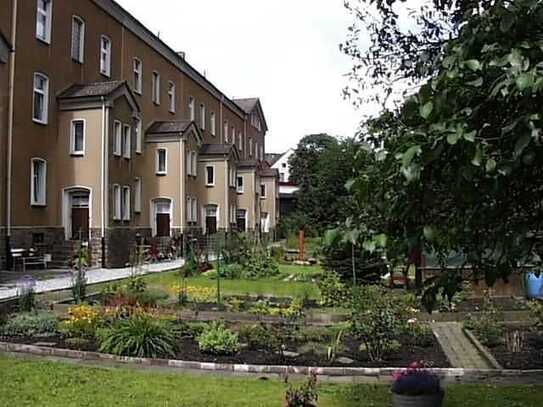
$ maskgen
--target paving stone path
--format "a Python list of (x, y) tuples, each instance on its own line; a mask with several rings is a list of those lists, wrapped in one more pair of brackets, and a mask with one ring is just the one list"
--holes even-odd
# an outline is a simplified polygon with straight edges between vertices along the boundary
[(453, 368), (478, 369), (491, 369), (493, 368), (479, 352), (477, 349), (466, 336), (463, 331), (461, 324), (456, 322), (449, 322), (445, 323), (432, 323), (431, 325), (436, 337), (443, 349)]
[[(132, 273), (132, 268), (129, 267), (120, 269), (92, 269), (87, 272), (87, 278), (88, 284), (94, 284), (108, 282), (128, 278)], [(70, 288), (72, 285), (72, 277), (69, 275), (37, 281), (35, 289), (35, 293), (42, 293), (56, 291)], [(185, 262), (182, 258), (174, 261), (145, 265), (140, 273), (141, 275), (156, 273), (160, 273), (175, 270), (183, 266)], [(11, 286), (7, 287), (0, 287), (0, 300), (12, 298), (17, 296), (17, 288)]]

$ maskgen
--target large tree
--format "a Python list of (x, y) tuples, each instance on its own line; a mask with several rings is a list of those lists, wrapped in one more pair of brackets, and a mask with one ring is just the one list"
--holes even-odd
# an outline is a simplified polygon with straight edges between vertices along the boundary
[[(359, 208), (348, 221), (351, 236), (355, 233), (369, 252), (381, 247), (390, 259), (403, 261), (411, 254), (421, 251), (436, 253), (445, 271), (448, 255), (453, 252), (463, 254), (466, 260), (456, 271), (445, 273), (427, 283), (425, 299), (430, 308), (438, 289), (451, 296), (458, 288), (464, 266), (470, 264), (475, 275), (483, 277), (491, 284), (498, 278), (507, 278), (513, 271), (526, 264), (541, 267), (541, 232), (543, 217), (543, 149), (541, 140), (543, 91), (543, 4), (535, 0), (455, 1), (435, 0), (416, 14), (419, 24), (417, 34), (402, 33), (393, 10), (397, 1), (360, 0), (360, 4), (374, 4), (383, 19), (369, 23), (364, 13), (358, 15), (371, 34), (372, 44), (369, 51), (354, 53), (355, 43), (350, 43), (348, 52), (363, 62), (358, 64), (366, 67), (365, 86), (395, 77), (409, 81), (422, 81), (421, 89), (404, 100), (399, 107), (367, 122), (363, 136), (368, 156), (355, 164), (357, 175), (348, 185)], [(410, 57), (412, 64), (393, 53), (400, 50)], [(387, 44), (380, 52), (374, 47)], [(386, 21), (390, 26), (379, 26)]]

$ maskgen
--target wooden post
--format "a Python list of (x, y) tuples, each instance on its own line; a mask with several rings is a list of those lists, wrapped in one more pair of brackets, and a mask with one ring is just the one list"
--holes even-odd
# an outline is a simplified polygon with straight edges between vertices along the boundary
[(302, 227), (299, 232), (299, 261), (304, 261), (305, 259), (305, 241), (304, 230)]

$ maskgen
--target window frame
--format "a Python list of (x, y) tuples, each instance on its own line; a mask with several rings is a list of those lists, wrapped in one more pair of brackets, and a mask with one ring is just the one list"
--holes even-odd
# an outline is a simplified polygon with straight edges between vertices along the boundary
[[(100, 74), (108, 78), (112, 77), (111, 76), (112, 60), (112, 42), (109, 36), (102, 34), (100, 37)], [(106, 40), (109, 45), (109, 48), (104, 48), (104, 40)], [(105, 62), (102, 58), (105, 52), (106, 57)], [(106, 66), (102, 66), (104, 62)]]
[[(244, 177), (241, 175), (237, 175), (236, 178), (236, 192), (239, 194), (243, 194), (244, 192)], [(241, 179), (241, 185), (240, 182), (239, 182)]]
[[(72, 35), (71, 54), (72, 60), (80, 64), (84, 64), (84, 59), (85, 37), (86, 27), (85, 20), (81, 17), (77, 15), (72, 15)], [(78, 47), (79, 53), (78, 55), (74, 55), (74, 50), (75, 52), (74, 46), (76, 45), (74, 41), (74, 30), (77, 23), (80, 23), (81, 30)]]
[(216, 116), (215, 112), (211, 112), (210, 115), (210, 132), (212, 136), (216, 136)]
[(122, 155), (122, 142), (123, 124), (118, 120), (114, 120), (113, 131), (113, 147), (112, 151), (113, 155), (117, 157), (121, 157)]
[[(43, 207), (47, 206), (47, 162), (45, 159), (38, 157), (33, 157), (31, 160), (30, 183), (30, 203), (31, 207)], [(42, 196), (35, 198), (36, 193), (34, 179), (35, 181), (35, 163), (40, 162), (43, 166), (43, 173), (42, 177), (40, 181), (40, 185), (42, 188)]]
[(243, 151), (243, 133), (240, 131), (238, 134), (238, 144), (239, 151)]
[[(48, 76), (40, 72), (34, 72), (33, 77), (33, 96), (32, 115), (33, 121), (39, 124), (46, 125), (48, 124), (49, 102), (49, 95), (50, 81)], [(42, 115), (43, 119), (36, 118), (36, 94), (40, 94), (43, 99), (43, 108)], [(36, 86), (36, 80), (38, 76), (43, 79), (45, 84), (44, 89), (38, 89)]]
[[(143, 63), (141, 59), (137, 57), (133, 57), (133, 78), (134, 92), (137, 94), (142, 95), (143, 93)], [(138, 66), (136, 65), (139, 64)]]
[[(52, 25), (52, 14), (53, 0), (37, 0), (36, 5), (36, 28), (35, 37), (40, 41), (48, 45), (52, 44), (51, 43)], [(44, 38), (40, 36), (38, 30), (38, 23), (40, 14), (45, 16)], [(39, 7), (42, 1), (48, 5), (46, 9), (44, 10)]]
[(200, 121), (199, 125), (201, 130), (205, 131), (206, 127), (206, 108), (205, 104), (201, 103), (200, 106), (200, 118), (199, 116)]
[(155, 105), (159, 106), (160, 104), (160, 73), (156, 70), (152, 72), (152, 101)]
[[(84, 156), (86, 148), (86, 120), (78, 118), (71, 120), (70, 128), (70, 156)], [(75, 127), (76, 123), (83, 123), (82, 142), (82, 150), (76, 150), (76, 138)]]
[(228, 138), (229, 133), (228, 131), (229, 127), (228, 120), (225, 120), (223, 124), (223, 125), (224, 143), (227, 144), (229, 143), (229, 136)]
[(169, 111), (170, 113), (175, 114), (176, 112), (176, 84), (172, 81), (168, 81), (168, 91)]
[(197, 152), (193, 150), (191, 153), (191, 172), (194, 177), (197, 177), (198, 170), (197, 167)]
[(142, 122), (141, 118), (135, 116), (134, 120), (134, 124), (135, 144), (136, 144), (135, 149), (135, 153), (138, 154), (142, 154), (143, 150), (142, 139)]
[(131, 219), (131, 187), (129, 186), (124, 186), (122, 187), (121, 198), (121, 220), (124, 221), (130, 221)]
[[(205, 183), (206, 187), (214, 187), (216, 184), (216, 170), (215, 165), (206, 165), (205, 179)], [(213, 179), (211, 183), (209, 181), (209, 169), (213, 169), (212, 170)]]
[[(167, 153), (167, 149), (162, 147), (156, 149), (155, 158), (155, 171), (156, 175), (163, 176), (167, 175), (167, 164), (168, 160)], [(164, 169), (162, 172), (160, 169), (160, 153), (164, 151)]]
[(134, 213), (140, 214), (142, 211), (143, 185), (143, 182), (142, 177), (136, 177), (134, 180)]
[(267, 197), (267, 185), (265, 183), (261, 183), (260, 188), (260, 198), (262, 199), (266, 199)]
[(195, 121), (195, 100), (193, 96), (190, 96), (189, 95), (188, 100), (189, 119), (189, 120), (193, 122)]
[(113, 220), (118, 221), (122, 220), (122, 189), (120, 185), (118, 184), (113, 184), (113, 216)]
[(132, 148), (131, 144), (132, 128), (129, 124), (124, 124), (122, 125), (121, 148), (122, 156), (126, 159), (131, 159), (131, 155), (132, 153), (131, 148)]

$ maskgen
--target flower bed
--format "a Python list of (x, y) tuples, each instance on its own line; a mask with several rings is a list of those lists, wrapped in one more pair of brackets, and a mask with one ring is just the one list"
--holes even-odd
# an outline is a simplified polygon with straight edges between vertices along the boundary
[(507, 326), (506, 325), (503, 340), (495, 346), (487, 348), (504, 369), (525, 370), (530, 370), (543, 369), (543, 332), (534, 328)]

